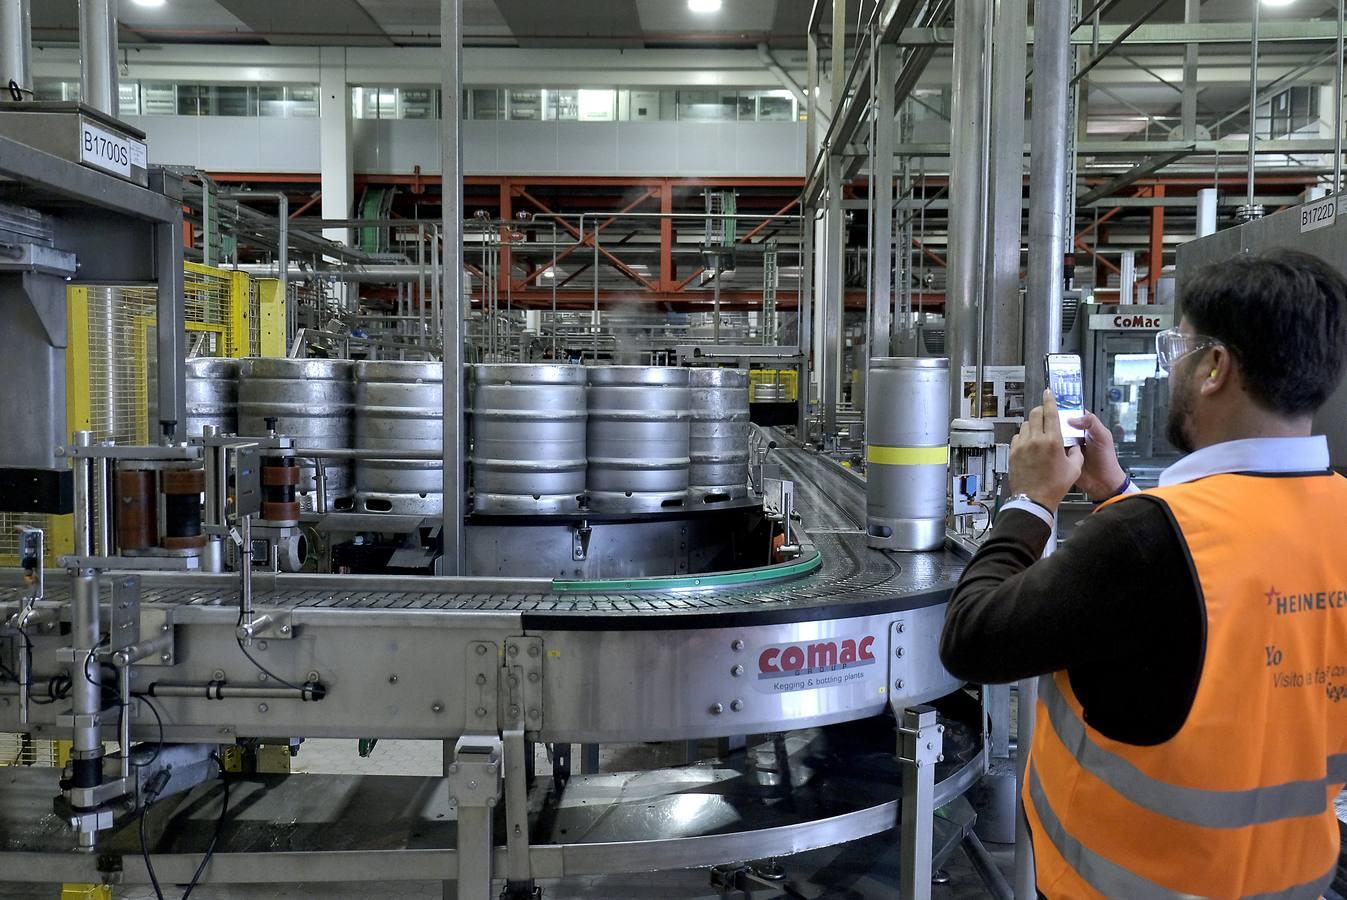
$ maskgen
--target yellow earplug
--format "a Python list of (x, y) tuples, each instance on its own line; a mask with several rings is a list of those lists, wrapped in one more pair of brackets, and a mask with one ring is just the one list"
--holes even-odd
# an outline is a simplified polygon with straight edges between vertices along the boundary
[(1210, 373), (1210, 377), (1214, 378), (1217, 374), (1217, 369), (1213, 368)]

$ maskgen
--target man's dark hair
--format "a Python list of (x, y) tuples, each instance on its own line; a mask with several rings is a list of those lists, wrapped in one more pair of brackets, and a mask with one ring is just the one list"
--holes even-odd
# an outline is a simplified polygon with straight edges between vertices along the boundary
[(1296, 251), (1278, 248), (1258, 255), (1241, 255), (1204, 268), (1186, 284), (1179, 307), (1195, 332), (1221, 340), (1231, 351), (1241, 367), (1245, 386), (1256, 402), (1275, 412), (1287, 415), (1311, 414), (1324, 404), (1339, 384), (1347, 358), (1347, 279), (1319, 257)]

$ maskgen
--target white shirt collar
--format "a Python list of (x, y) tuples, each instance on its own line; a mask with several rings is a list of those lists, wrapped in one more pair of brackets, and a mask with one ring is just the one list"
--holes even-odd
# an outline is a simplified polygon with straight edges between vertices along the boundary
[(1323, 434), (1302, 437), (1264, 438), (1243, 439), (1219, 443), (1195, 451), (1164, 470), (1159, 477), (1160, 487), (1184, 483), (1213, 475), (1243, 472), (1275, 473), (1282, 472), (1314, 472), (1327, 470), (1330, 466), (1327, 438)]

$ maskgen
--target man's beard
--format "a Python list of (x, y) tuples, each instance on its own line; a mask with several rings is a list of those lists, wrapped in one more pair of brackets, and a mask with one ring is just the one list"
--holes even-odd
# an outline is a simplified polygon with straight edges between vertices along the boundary
[[(1193, 407), (1194, 390), (1186, 386), (1177, 386), (1171, 396), (1166, 427), (1166, 436), (1170, 444), (1185, 455), (1194, 451), (1194, 446), (1185, 426)], [(1175, 377), (1178, 373), (1172, 373), (1171, 378)]]

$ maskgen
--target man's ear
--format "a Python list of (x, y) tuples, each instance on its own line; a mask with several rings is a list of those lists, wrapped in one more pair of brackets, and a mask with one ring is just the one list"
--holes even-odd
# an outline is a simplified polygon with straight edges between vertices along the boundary
[(1200, 393), (1206, 396), (1214, 394), (1234, 379), (1234, 358), (1227, 348), (1220, 346), (1213, 348), (1210, 366), (1200, 388)]

